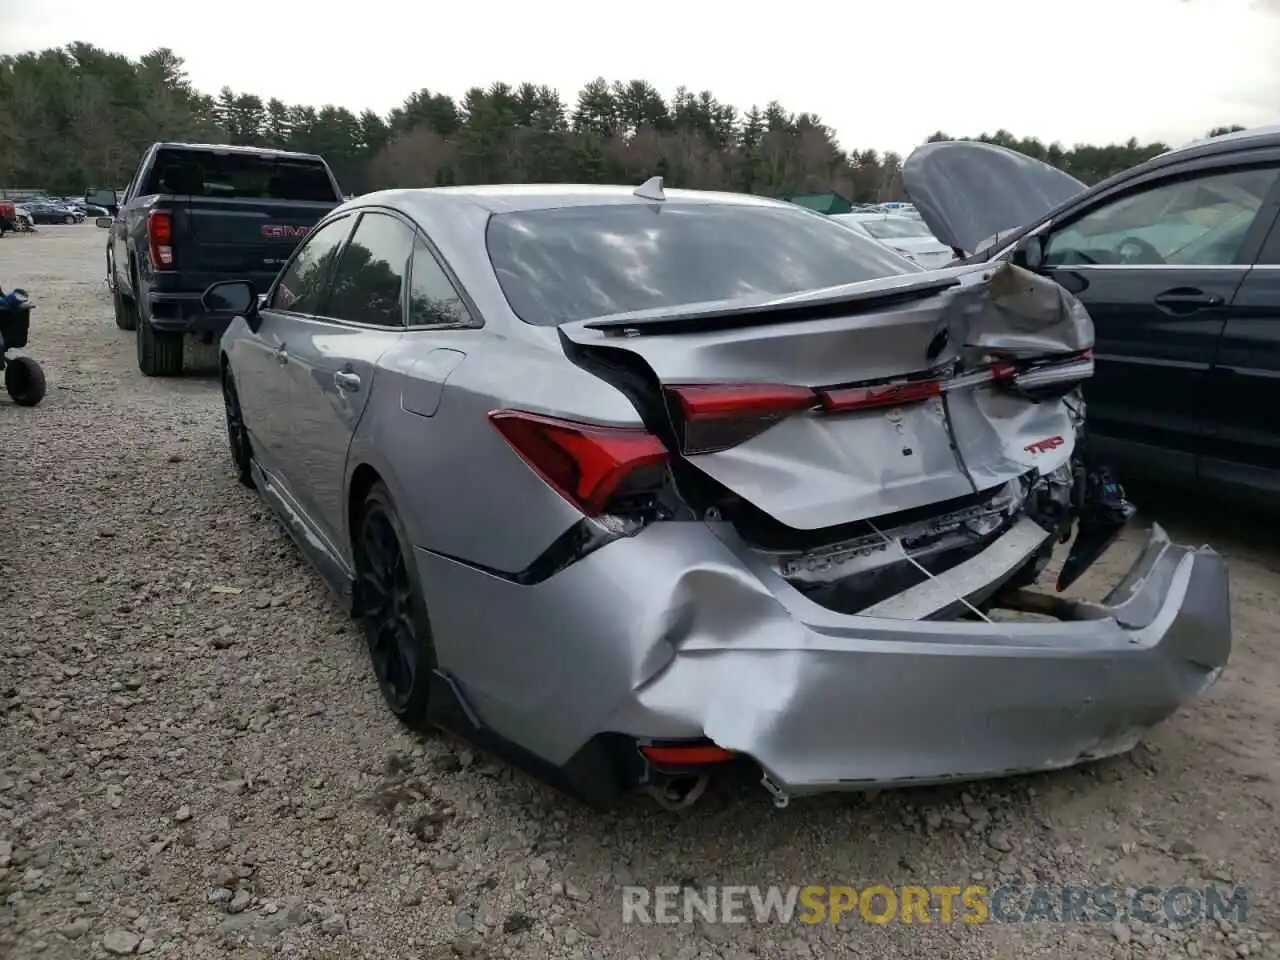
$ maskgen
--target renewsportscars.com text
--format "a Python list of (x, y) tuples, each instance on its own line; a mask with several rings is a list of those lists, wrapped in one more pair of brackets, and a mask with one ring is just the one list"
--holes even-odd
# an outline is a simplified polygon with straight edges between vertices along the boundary
[(1186, 924), (1223, 919), (1244, 923), (1247, 917), (1248, 891), (1242, 887), (1145, 886), (1129, 892), (1115, 886), (1025, 886), (1013, 884), (994, 887), (967, 885), (843, 886), (768, 887), (738, 886), (696, 888), (672, 886), (623, 888), (623, 922), (647, 924), (714, 923), (778, 923), (835, 924), (843, 922), (892, 923), (1019, 923), (1026, 922), (1107, 923), (1113, 922)]

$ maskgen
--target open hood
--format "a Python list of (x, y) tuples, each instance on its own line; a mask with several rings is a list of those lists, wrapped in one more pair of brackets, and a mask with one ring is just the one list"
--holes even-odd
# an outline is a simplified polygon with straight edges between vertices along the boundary
[(1011, 150), (986, 143), (966, 141), (943, 141), (921, 145), (903, 163), (904, 189), (934, 235), (945, 244), (972, 254), (981, 243), (996, 234), (1030, 225), (1049, 212), (1086, 189), (1086, 185), (1057, 168)]

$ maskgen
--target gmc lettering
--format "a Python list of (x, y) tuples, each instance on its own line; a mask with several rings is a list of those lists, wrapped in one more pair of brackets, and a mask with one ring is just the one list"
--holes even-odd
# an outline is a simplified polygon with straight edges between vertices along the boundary
[(300, 239), (306, 236), (309, 231), (308, 227), (288, 225), (262, 225), (261, 230), (262, 237), (272, 238)]

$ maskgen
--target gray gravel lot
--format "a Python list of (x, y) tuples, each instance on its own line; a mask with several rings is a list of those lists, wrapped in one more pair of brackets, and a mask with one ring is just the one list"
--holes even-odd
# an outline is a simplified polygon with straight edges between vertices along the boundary
[[(256, 497), (236, 485), (227, 458), (212, 351), (197, 351), (183, 380), (146, 380), (136, 370), (132, 335), (116, 330), (103, 280), (105, 234), (89, 224), (0, 239), (0, 287), (26, 286), (37, 302), (29, 353), (45, 363), (51, 390), (40, 408), (0, 407), (0, 957), (379, 957), (766, 958), (877, 957), (1280, 957), (1277, 893), (1280, 672), (1273, 642), (1280, 608), (1280, 553), (1270, 536), (1207, 507), (1171, 506), (1158, 517), (1176, 534), (1211, 542), (1231, 560), (1236, 631), (1234, 660), (1219, 684), (1129, 756), (1079, 770), (970, 787), (817, 799), (776, 811), (754, 785), (723, 784), (686, 815), (670, 816), (641, 797), (609, 815), (595, 814), (444, 736), (413, 737), (384, 711), (357, 635)], [(1010, 882), (1047, 885), (1242, 884), (1251, 888), (1247, 921), (1189, 925), (1110, 923), (816, 925), (767, 923), (622, 925), (622, 884), (986, 884)], [(1135, 540), (1120, 544), (1080, 590), (1095, 592), (1134, 555)]]

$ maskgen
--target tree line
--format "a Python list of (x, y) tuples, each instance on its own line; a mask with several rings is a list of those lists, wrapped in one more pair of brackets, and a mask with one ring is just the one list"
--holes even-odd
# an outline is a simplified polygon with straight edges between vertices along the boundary
[[(7, 120), (0, 142), (0, 186), (39, 188), (72, 195), (91, 187), (124, 187), (146, 147), (158, 140), (217, 142), (282, 148), (325, 155), (345, 191), (493, 182), (635, 182), (660, 174), (670, 186), (727, 189), (788, 198), (799, 193), (834, 191), (854, 201), (875, 202), (902, 198), (900, 154), (841, 146), (817, 114), (791, 112), (776, 101), (742, 111), (711, 94), (681, 88), (669, 99), (644, 80), (588, 82), (570, 105), (554, 89), (529, 83), (470, 88), (460, 99), (422, 88), (385, 116), (369, 109), (357, 114), (343, 107), (288, 104), (223, 87), (216, 96), (193, 89), (182, 59), (166, 47), (135, 59), (81, 42), (63, 47), (0, 57), (0, 116)], [(1065, 146), (1000, 131), (971, 138), (999, 144), (1053, 164), (1089, 184), (1169, 149), (1163, 142)], [(953, 139), (940, 130), (927, 139)], [(1210, 136), (1243, 128), (1211, 130)]]

